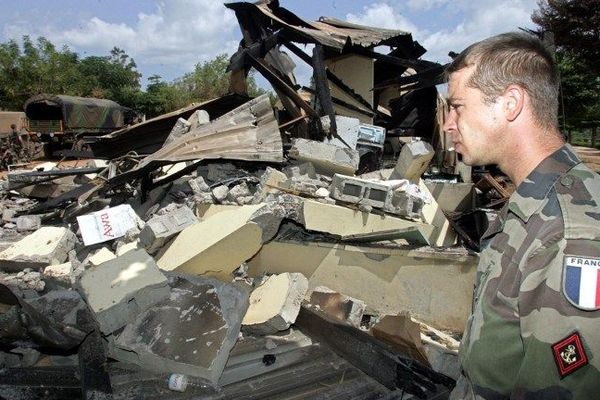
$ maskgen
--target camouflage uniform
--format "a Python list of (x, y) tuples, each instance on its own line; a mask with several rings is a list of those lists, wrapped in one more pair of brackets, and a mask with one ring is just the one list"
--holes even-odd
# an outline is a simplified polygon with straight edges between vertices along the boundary
[[(461, 345), (460, 357), (463, 373), (452, 394), (451, 399), (600, 399), (600, 269), (595, 267), (600, 265), (600, 177), (581, 162), (567, 144), (540, 163), (517, 189), (500, 215), (484, 235), (484, 246), (478, 268), (478, 283), (475, 288), (473, 312), (468, 321)], [(590, 279), (577, 281), (573, 272), (582, 272), (577, 263), (586, 265), (585, 275), (596, 279), (596, 293)], [(577, 299), (574, 287), (589, 300)]]

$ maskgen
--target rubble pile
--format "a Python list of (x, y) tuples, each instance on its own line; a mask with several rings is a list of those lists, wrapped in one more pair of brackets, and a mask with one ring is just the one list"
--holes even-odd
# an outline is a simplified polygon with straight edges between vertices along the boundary
[[(165, 377), (175, 374), (198, 383), (195, 390), (218, 399), (220, 390), (243, 391), (241, 382), (278, 369), (299, 368), (309, 358), (323, 360), (325, 343), (343, 358), (329, 365), (351, 365), (375, 378), (369, 391), (401, 389), (420, 397), (450, 389), (458, 372), (457, 341), (469, 313), (475, 272), (477, 240), (511, 189), (483, 170), (473, 185), (442, 137), (417, 135), (424, 124), (415, 122), (410, 129), (398, 122), (401, 106), (391, 98), (385, 105), (349, 86), (358, 83), (343, 75), (344, 59), (368, 59), (367, 72), (377, 59), (377, 71), (408, 62), (397, 76), (371, 82), (383, 98), (389, 87), (431, 87), (431, 68), (441, 72), (439, 65), (417, 59), (425, 51), (408, 34), (359, 26), (328, 19), (302, 31), (277, 3), (231, 3), (244, 27), (244, 45), (232, 59), (232, 86), (239, 92), (189, 107), (92, 139), (88, 142), (97, 158), (83, 167), (63, 168), (56, 164), (8, 173), (1, 195), (2, 223), (0, 235), (0, 369), (9, 368), (0, 378), (0, 398), (4, 389), (19, 392), (10, 381), (17, 368), (61, 367), (68, 374), (78, 370), (78, 381), (56, 387), (77, 386), (84, 394), (165, 396)], [(291, 39), (318, 44), (311, 61), (315, 69), (317, 106), (310, 106), (294, 88), (280, 44), (298, 53)], [(251, 100), (242, 94), (243, 72), (251, 66), (266, 76), (275, 88), (284, 109), (274, 109), (267, 94)], [(273, 21), (273, 37), (255, 36), (258, 21)], [(397, 49), (380, 58), (369, 49), (379, 41)], [(489, 208), (477, 208), (475, 192), (491, 194)], [(152, 378), (163, 386), (151, 387)]]

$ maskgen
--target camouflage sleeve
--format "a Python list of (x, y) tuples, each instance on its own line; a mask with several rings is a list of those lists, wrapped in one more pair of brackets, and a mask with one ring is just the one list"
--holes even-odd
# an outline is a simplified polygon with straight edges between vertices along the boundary
[(522, 274), (519, 289), (518, 308), (524, 356), (520, 365), (514, 365), (518, 369), (517, 380), (511, 398), (536, 399), (556, 398), (561, 399), (587, 399), (598, 398), (600, 387), (600, 338), (598, 332), (600, 317), (600, 241), (588, 239), (561, 239), (538, 247), (527, 259), (521, 269)]

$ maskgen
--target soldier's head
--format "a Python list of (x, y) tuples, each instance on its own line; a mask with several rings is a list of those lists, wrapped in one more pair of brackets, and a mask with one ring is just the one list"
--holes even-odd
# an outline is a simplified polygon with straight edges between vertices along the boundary
[(11, 130), (15, 131), (16, 129), (16, 123), (15, 125), (14, 123), (10, 125)]
[(449, 133), (457, 151), (468, 165), (498, 164), (502, 161), (507, 161), (505, 155), (510, 146), (507, 134), (508, 130), (520, 131), (537, 128), (536, 132), (552, 132), (559, 136), (557, 125), (558, 95), (558, 77), (557, 68), (552, 54), (538, 38), (526, 33), (514, 32), (495, 36), (471, 45), (455, 58), (447, 68), (449, 101), (450, 109), (443, 129)]
[(497, 35), (471, 45), (459, 54), (447, 68), (446, 72), (449, 77), (454, 73), (468, 67), (474, 67), (472, 73), (466, 82), (468, 86), (478, 89), (483, 93), (485, 102), (492, 103), (511, 83), (523, 87), (530, 97), (533, 115), (540, 126), (551, 129), (557, 129), (558, 125), (557, 117), (558, 109), (559, 79), (557, 66), (552, 52), (542, 41), (532, 34), (521, 32), (510, 32)]

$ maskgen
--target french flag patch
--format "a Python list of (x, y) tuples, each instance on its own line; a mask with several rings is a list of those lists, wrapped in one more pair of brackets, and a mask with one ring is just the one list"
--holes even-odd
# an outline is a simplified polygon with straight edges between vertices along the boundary
[(569, 302), (578, 308), (590, 311), (600, 310), (600, 258), (591, 258), (568, 255), (564, 257), (563, 280), (563, 291)]

